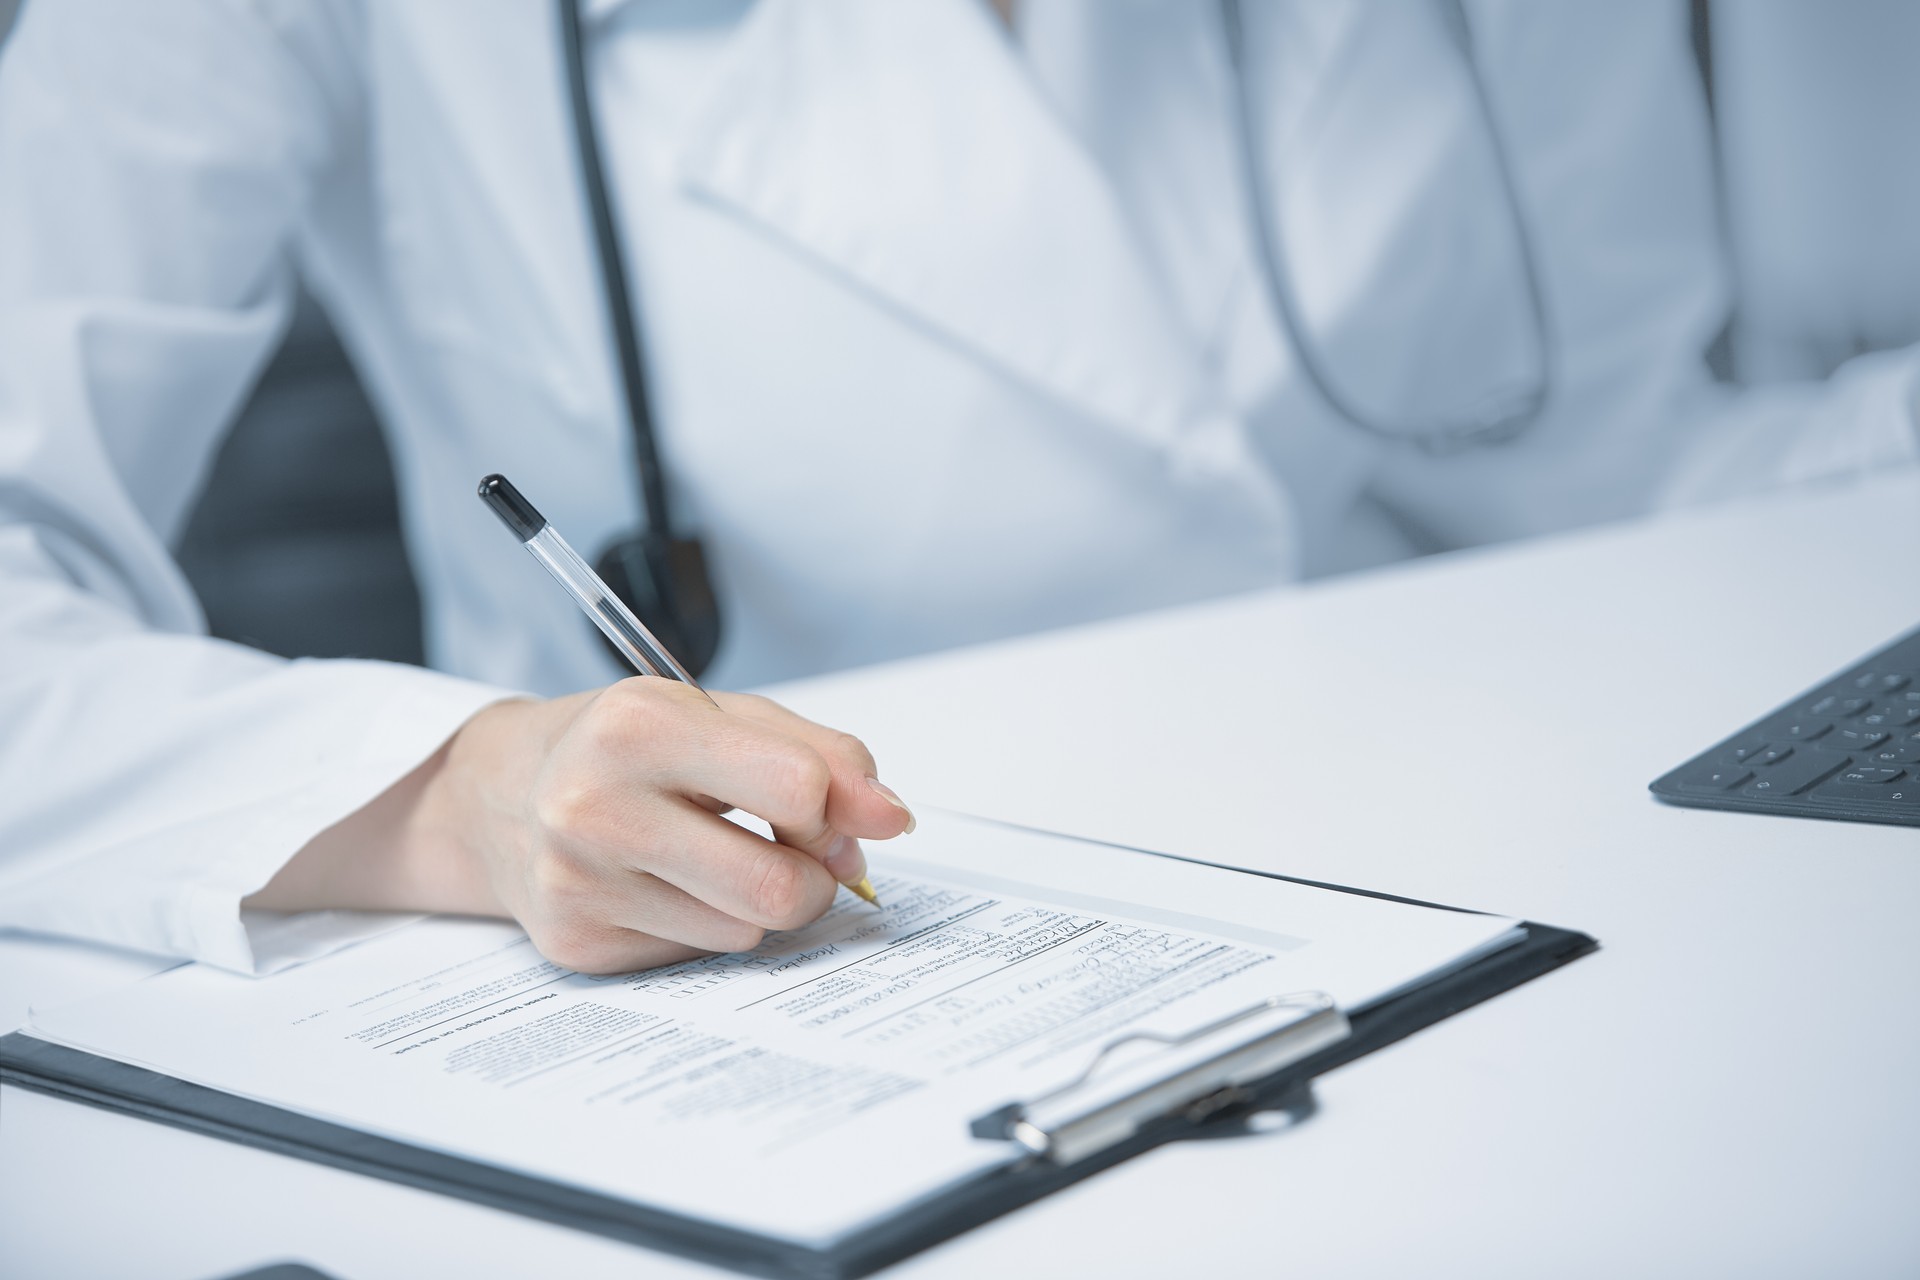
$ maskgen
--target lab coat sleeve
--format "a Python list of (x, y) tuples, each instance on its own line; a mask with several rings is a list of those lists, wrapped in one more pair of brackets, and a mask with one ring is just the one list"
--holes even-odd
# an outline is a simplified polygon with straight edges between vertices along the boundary
[(1541, 258), (1555, 361), (1551, 408), (1523, 438), (1509, 445), (1450, 458), (1399, 457), (1391, 463), (1383, 493), (1436, 547), (1482, 543), (1816, 481), (1850, 478), (1920, 460), (1920, 423), (1915, 422), (1920, 349), (1862, 356), (1819, 383), (1731, 386), (1714, 382), (1705, 357), (1732, 311), (1733, 293), (1715, 189), (1711, 131), (1688, 35), (1686, 6), (1650, 0), (1601, 5), (1539, 5), (1520, 0), (1474, 0), (1469, 7), (1497, 118), (1516, 162), (1520, 194)]
[(1693, 412), (1668, 472), (1659, 479), (1652, 505), (1662, 507), (1713, 501), (1797, 483), (1858, 476), (1920, 459), (1920, 347), (1856, 356), (1823, 382), (1787, 383), (1740, 388), (1711, 385), (1681, 400)]
[(239, 904), (308, 841), (404, 776), (501, 691), (401, 665), (354, 661), (285, 661), (207, 637), (195, 598), (168, 552), (222, 432), (282, 331), (292, 302), (289, 246), (311, 191), (341, 159), (358, 110), (353, 34), (342, 7), (219, 0), (58, 0), (28, 5), (0, 61), (0, 927), (57, 933), (196, 959), (239, 971), (264, 971), (363, 933), (364, 919), (244, 923)]

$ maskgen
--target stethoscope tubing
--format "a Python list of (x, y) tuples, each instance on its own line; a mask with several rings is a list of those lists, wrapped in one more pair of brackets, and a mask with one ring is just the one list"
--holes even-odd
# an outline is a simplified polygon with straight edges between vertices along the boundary
[[(1235, 114), (1234, 142), (1258, 273), (1273, 311), (1285, 329), (1298, 364), (1322, 400), (1348, 425), (1375, 438), (1441, 455), (1511, 441), (1530, 429), (1546, 410), (1554, 382), (1553, 344), (1537, 252), (1522, 208), (1509, 151), (1502, 136), (1473, 47), (1471, 31), (1461, 0), (1439, 0), (1443, 18), (1461, 53), (1476, 104), (1491, 141), (1499, 183), (1518, 248), (1538, 358), (1538, 375), (1527, 388), (1485, 398), (1478, 412), (1425, 424), (1393, 424), (1370, 417), (1339, 389), (1311, 334), (1285, 268), (1285, 247), (1271, 215), (1275, 206), (1260, 153), (1261, 139), (1254, 81), (1246, 59), (1242, 0), (1219, 0)], [(587, 80), (579, 0), (558, 0), (571, 118), (620, 386), (633, 442), (646, 528), (666, 532), (673, 524), (626, 260), (615, 220)]]
[(1471, 30), (1461, 0), (1439, 0), (1443, 20), (1463, 59), (1477, 108), (1489, 136), (1497, 174), (1518, 249), (1537, 355), (1538, 373), (1524, 388), (1484, 396), (1478, 409), (1459, 417), (1418, 424), (1388, 424), (1361, 411), (1337, 386), (1311, 334), (1285, 268), (1285, 249), (1272, 216), (1275, 206), (1260, 154), (1261, 135), (1254, 80), (1245, 55), (1244, 16), (1240, 0), (1219, 0), (1236, 119), (1233, 131), (1256, 266), (1271, 308), (1287, 332), (1295, 360), (1322, 400), (1348, 425), (1378, 439), (1440, 455), (1507, 443), (1526, 433), (1545, 412), (1554, 385), (1553, 344), (1538, 256), (1522, 206), (1512, 165), (1473, 46)]

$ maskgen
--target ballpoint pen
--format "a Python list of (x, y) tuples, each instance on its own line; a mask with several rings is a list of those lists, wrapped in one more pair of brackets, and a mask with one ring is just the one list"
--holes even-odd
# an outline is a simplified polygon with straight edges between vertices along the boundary
[[(713, 699), (578, 554), (551, 524), (502, 474), (492, 474), (481, 480), (477, 494), (566, 591), (638, 673), (674, 680), (692, 686), (712, 703)], [(878, 907), (878, 898), (867, 876), (844, 886), (866, 901)]]

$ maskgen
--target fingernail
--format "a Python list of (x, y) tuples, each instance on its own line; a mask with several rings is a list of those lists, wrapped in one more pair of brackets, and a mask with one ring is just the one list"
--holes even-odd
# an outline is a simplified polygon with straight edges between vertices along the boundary
[(859, 842), (850, 836), (836, 835), (828, 848), (825, 858), (825, 866), (836, 881), (845, 884), (863, 879), (867, 872), (866, 861)]
[(874, 791), (890, 803), (907, 814), (908, 820), (904, 833), (909, 834), (915, 830), (917, 822), (910, 809), (898, 795), (875, 777), (868, 777), (867, 782)]

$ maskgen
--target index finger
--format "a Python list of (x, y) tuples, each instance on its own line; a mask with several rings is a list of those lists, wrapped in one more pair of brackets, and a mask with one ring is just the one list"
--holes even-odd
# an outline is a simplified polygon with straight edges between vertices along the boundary
[(860, 738), (810, 721), (776, 702), (756, 695), (720, 694), (715, 696), (728, 713), (763, 724), (810, 746), (828, 765), (830, 773), (825, 812), (826, 822), (838, 833), (868, 839), (886, 839), (911, 832), (917, 824), (909, 807), (879, 779), (875, 759)]

